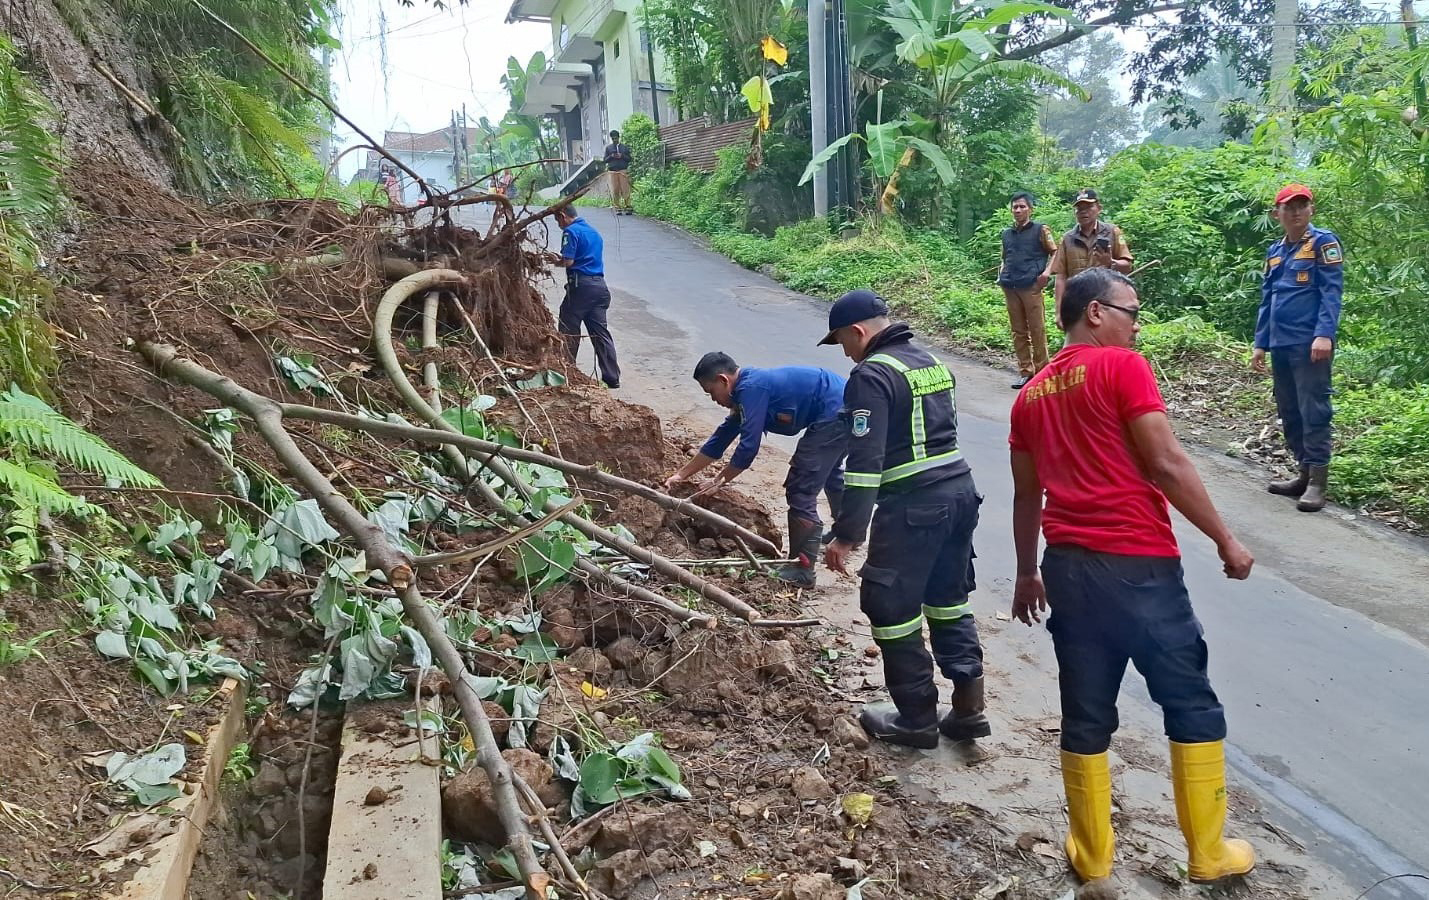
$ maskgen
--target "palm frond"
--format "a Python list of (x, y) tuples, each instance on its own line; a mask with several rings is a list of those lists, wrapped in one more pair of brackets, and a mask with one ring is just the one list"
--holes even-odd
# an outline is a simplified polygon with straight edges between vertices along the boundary
[(161, 482), (114, 450), (101, 439), (60, 414), (39, 399), (13, 385), (0, 398), (0, 438), (7, 438), (36, 452), (63, 460), (79, 468), (138, 487), (159, 487)]

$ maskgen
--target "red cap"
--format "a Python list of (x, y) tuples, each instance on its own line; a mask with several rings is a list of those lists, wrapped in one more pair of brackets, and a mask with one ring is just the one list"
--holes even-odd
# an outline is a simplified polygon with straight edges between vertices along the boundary
[(1313, 200), (1313, 196), (1311, 190), (1303, 184), (1295, 183), (1291, 183), (1282, 188), (1275, 197), (1275, 204), (1278, 205), (1285, 203), (1293, 199), (1302, 198), (1309, 200)]

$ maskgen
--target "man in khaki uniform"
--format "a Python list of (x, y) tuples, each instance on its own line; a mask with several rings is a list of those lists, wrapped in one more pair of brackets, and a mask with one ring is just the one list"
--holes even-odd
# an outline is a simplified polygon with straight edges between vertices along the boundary
[(1032, 219), (1033, 203), (1031, 195), (1020, 191), (1012, 197), (1010, 204), (1014, 225), (1002, 232), (1002, 254), (997, 282), (1005, 296), (1019, 369), (1019, 379), (1011, 385), (1016, 389), (1023, 387), (1048, 361), (1045, 325), (1044, 290), (1050, 274), (1048, 265), (1058, 246), (1049, 227)]
[(1130, 274), (1133, 268), (1133, 257), (1120, 229), (1112, 223), (1100, 221), (1101, 207), (1096, 190), (1082, 189), (1075, 199), (1077, 226), (1063, 235), (1050, 267), (1050, 274), (1057, 276), (1054, 286), (1056, 324), (1062, 329), (1061, 303), (1066, 281), (1081, 272), (1094, 267), (1106, 267), (1122, 274)]

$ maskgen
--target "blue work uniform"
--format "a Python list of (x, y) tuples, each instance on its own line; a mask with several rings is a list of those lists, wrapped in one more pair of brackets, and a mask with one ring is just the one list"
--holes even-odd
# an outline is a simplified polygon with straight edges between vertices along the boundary
[(823, 489), (836, 516), (843, 496), (842, 462), (847, 446), (847, 429), (841, 416), (846, 379), (834, 373), (817, 367), (795, 366), (765, 369), (742, 366), (732, 391), (733, 411), (701, 448), (701, 453), (718, 460), (737, 436), (740, 441), (730, 460), (731, 468), (749, 469), (758, 453), (764, 432), (793, 436), (804, 431), (792, 458), (784, 486), (791, 515), (818, 525), (817, 495)]
[(1331, 452), (1331, 359), (1314, 364), (1310, 358), (1311, 345), (1316, 338), (1336, 339), (1343, 294), (1343, 248), (1334, 232), (1311, 225), (1301, 240), (1292, 242), (1283, 237), (1271, 245), (1266, 255), (1254, 347), (1270, 352), (1275, 397), (1288, 448), (1301, 466), (1328, 466)]
[(604, 280), (603, 257), (603, 240), (599, 233), (582, 218), (577, 218), (563, 227), (561, 258), (574, 261), (567, 271), (566, 295), (558, 312), (558, 329), (565, 339), (567, 354), (572, 364), (576, 363), (583, 324), (589, 335), (602, 380), (608, 387), (619, 388), (620, 374), (614, 341), (607, 324), (607, 315), (611, 298)]

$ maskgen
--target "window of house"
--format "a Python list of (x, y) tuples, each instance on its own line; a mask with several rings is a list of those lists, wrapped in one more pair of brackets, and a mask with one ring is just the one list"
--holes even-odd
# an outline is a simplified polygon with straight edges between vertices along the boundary
[(613, 59), (619, 59), (621, 52), (620, 46), (620, 42), (618, 39), (613, 42)]

